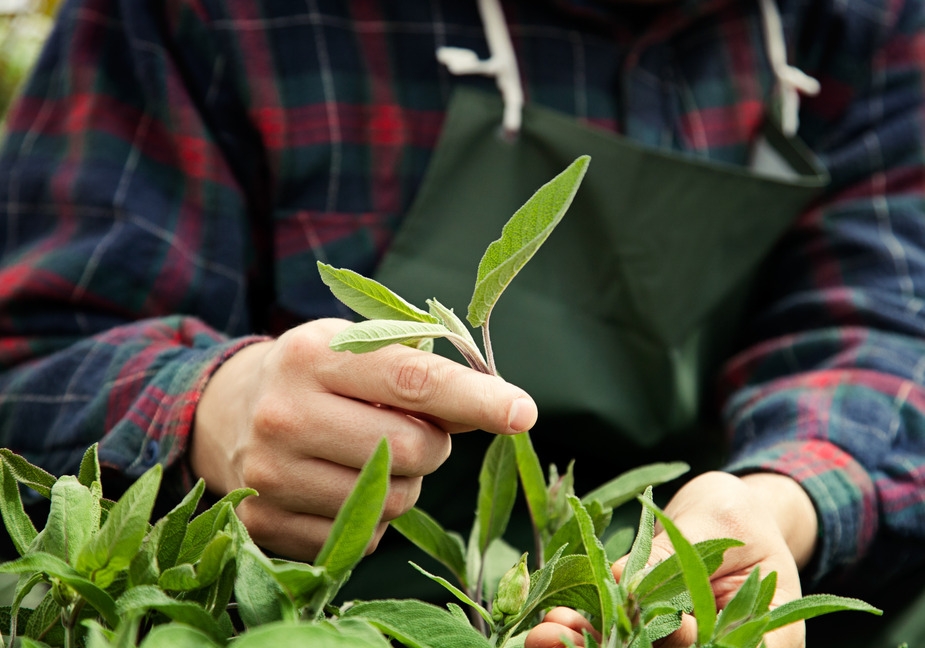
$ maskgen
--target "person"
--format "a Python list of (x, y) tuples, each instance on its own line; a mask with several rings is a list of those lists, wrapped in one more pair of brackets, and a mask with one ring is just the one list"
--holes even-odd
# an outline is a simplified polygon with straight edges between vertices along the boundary
[[(594, 454), (598, 482), (668, 446), (685, 453), (706, 437), (689, 436), (696, 420), (720, 419), (730, 442), (727, 458), (710, 462), (674, 494), (666, 510), (692, 541), (721, 536), (744, 539), (713, 579), (721, 602), (752, 567), (779, 571), (778, 604), (823, 584), (864, 585), (871, 570), (888, 589), (925, 562), (925, 395), (922, 376), (925, 261), (925, 5), (919, 0), (859, 3), (727, 0), (628, 3), (605, 0), (504, 1), (516, 83), (502, 82), (505, 126), (518, 127), (517, 87), (525, 98), (521, 141), (532, 153), (507, 160), (501, 186), (542, 156), (563, 115), (583, 130), (555, 147), (604, 138), (587, 182), (628, 185), (619, 237), (598, 222), (563, 238), (575, 239), (599, 293), (579, 304), (592, 313), (598, 296), (612, 295), (627, 314), (615, 355), (634, 359), (630, 369), (599, 363), (623, 383), (596, 390), (588, 417), (572, 402), (546, 405), (523, 374), (542, 349), (503, 370), (508, 382), (467, 369), (446, 358), (399, 346), (364, 355), (331, 352), (326, 343), (351, 317), (318, 279), (316, 260), (368, 274), (414, 266), (395, 255), (415, 213), (423, 237), (431, 218), (451, 249), (475, 228), (481, 207), (448, 217), (459, 196), (514, 205), (503, 190), (471, 183), (463, 191), (431, 181), (491, 168), (495, 157), (439, 167), (439, 150), (463, 156), (504, 138), (448, 137), (450, 119), (498, 118), (491, 101), (469, 95), (454, 113), (458, 89), (495, 93), (495, 78), (453, 75), (434, 55), (465, 68), (464, 48), (487, 56), (486, 2), (307, 2), (70, 0), (8, 121), (0, 162), (0, 427), (3, 444), (59, 474), (75, 471), (85, 447), (98, 440), (106, 490), (117, 489), (156, 463), (165, 465), (164, 505), (176, 500), (201, 476), (215, 496), (244, 485), (260, 491), (237, 510), (256, 541), (269, 550), (301, 560), (314, 556), (366, 456), (384, 435), (394, 454), (390, 492), (381, 527), (431, 494), (429, 481), (449, 468), (475, 429), (506, 435), (535, 427), (553, 455)], [(777, 172), (776, 191), (729, 202), (721, 236), (704, 247), (728, 193), (712, 182), (716, 174), (751, 188), (750, 162), (769, 116), (806, 144), (823, 169)], [(770, 207), (793, 186), (818, 190), (795, 219), (745, 217)], [(531, 635), (532, 646), (549, 646), (582, 623), (566, 610), (556, 610)], [(554, 365), (563, 392), (598, 358), (583, 350)], [(722, 388), (715, 401), (689, 383), (709, 384), (720, 363), (677, 361), (720, 351)], [(538, 273), (524, 292), (580, 297), (570, 286), (554, 292), (560, 273)], [(662, 151), (696, 167), (682, 185), (661, 171)], [(535, 319), (517, 324), (522, 337), (571, 338)], [(768, 638), (778, 648), (804, 644), (802, 625)], [(655, 157), (645, 163), (606, 164), (617, 134), (622, 155)], [(745, 313), (734, 327), (700, 328), (719, 314)], [(628, 420), (635, 437), (599, 434)], [(572, 307), (560, 322), (586, 326)], [(671, 550), (659, 535), (653, 557)]]

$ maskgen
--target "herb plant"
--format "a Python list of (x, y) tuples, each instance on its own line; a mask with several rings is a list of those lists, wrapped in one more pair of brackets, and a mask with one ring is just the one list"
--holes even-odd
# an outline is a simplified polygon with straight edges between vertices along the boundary
[[(545, 476), (528, 434), (495, 437), (483, 459), (475, 520), (467, 540), (415, 507), (391, 525), (446, 568), (450, 580), (412, 565), (425, 576), (443, 585), (458, 602), (442, 607), (416, 600), (354, 601), (338, 609), (333, 603), (372, 539), (383, 508), (389, 481), (389, 448), (384, 439), (362, 471), (314, 565), (269, 557), (255, 545), (233, 510), (252, 490), (236, 490), (196, 516), (205, 488), (201, 479), (175, 509), (152, 525), (149, 521), (161, 478), (159, 465), (142, 475), (116, 503), (103, 497), (96, 445), (87, 450), (77, 476), (54, 477), (6, 449), (0, 449), (0, 513), (20, 558), (0, 565), (0, 573), (19, 575), (13, 602), (0, 610), (0, 646), (86, 646), (90, 648), (222, 646), (265, 648), (294, 644), (325, 648), (379, 648), (398, 645), (414, 648), (481, 648), (522, 646), (526, 633), (549, 607), (566, 604), (588, 615), (602, 639), (585, 636), (586, 646), (645, 648), (680, 627), (682, 613), (693, 613), (698, 621), (698, 648), (759, 648), (766, 633), (784, 625), (841, 609), (881, 613), (862, 601), (827, 595), (812, 595), (770, 610), (777, 575), (753, 572), (730, 603), (718, 612), (709, 579), (736, 540), (720, 539), (691, 544), (652, 501), (652, 487), (682, 475), (688, 467), (680, 463), (653, 464), (627, 472), (580, 497), (575, 496), (573, 464), (561, 475), (553, 464)], [(497, 375), (489, 330), (489, 316), (501, 293), (552, 232), (572, 201), (590, 161), (583, 156), (543, 187), (515, 213), (481, 260), (467, 320), (483, 331), (484, 355), (464, 322), (434, 298), (423, 311), (376, 282), (350, 271), (319, 264), (322, 278), (338, 298), (369, 320), (349, 326), (331, 341), (332, 349), (366, 352), (397, 342), (428, 350), (436, 337), (447, 338), (475, 370)], [(533, 525), (533, 547), (517, 550), (503, 540), (521, 485)], [(20, 484), (51, 500), (46, 528), (38, 532), (23, 509)], [(637, 498), (643, 505), (638, 530), (609, 531), (614, 508)], [(656, 520), (667, 530), (675, 555), (647, 568)], [(620, 583), (615, 582), (609, 565), (628, 551), (629, 557)], [(22, 606), (27, 594), (40, 585), (47, 591), (34, 610)]]

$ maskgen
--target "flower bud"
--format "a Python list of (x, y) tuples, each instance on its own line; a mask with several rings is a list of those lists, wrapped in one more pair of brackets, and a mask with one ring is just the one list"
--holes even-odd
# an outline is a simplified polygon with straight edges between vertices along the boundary
[(504, 574), (500, 581), (493, 608), (493, 615), (498, 616), (512, 616), (518, 614), (526, 602), (530, 587), (530, 576), (527, 564), (527, 554), (524, 553), (517, 564)]

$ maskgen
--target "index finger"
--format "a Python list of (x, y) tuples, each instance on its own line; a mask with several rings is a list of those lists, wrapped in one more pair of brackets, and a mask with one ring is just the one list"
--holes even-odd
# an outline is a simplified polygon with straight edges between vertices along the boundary
[(341, 395), (394, 407), (431, 421), (449, 433), (477, 429), (502, 434), (515, 434), (531, 429), (537, 418), (537, 406), (525, 391), (496, 376), (484, 374), (438, 355), (396, 345), (369, 353), (333, 352), (340, 358), (331, 367), (316, 367), (316, 378), (328, 389)]

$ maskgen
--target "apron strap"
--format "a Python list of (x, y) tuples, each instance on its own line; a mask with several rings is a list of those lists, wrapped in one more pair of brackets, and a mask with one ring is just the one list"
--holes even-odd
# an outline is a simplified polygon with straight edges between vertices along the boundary
[(447, 67), (451, 73), (459, 75), (466, 74), (479, 74), (495, 77), (504, 104), (503, 119), (503, 128), (507, 136), (517, 135), (521, 129), (524, 94), (513, 46), (502, 9), (499, 0), (477, 0), (489, 48), (490, 55), (488, 59), (480, 60), (475, 52), (469, 49), (452, 47), (442, 47), (437, 50), (437, 59)]
[(763, 20), (767, 53), (781, 93), (781, 121), (780, 128), (789, 138), (796, 134), (799, 123), (799, 92), (809, 95), (816, 95), (820, 90), (820, 82), (797, 68), (787, 63), (786, 44), (782, 20), (775, 0), (759, 0)]

